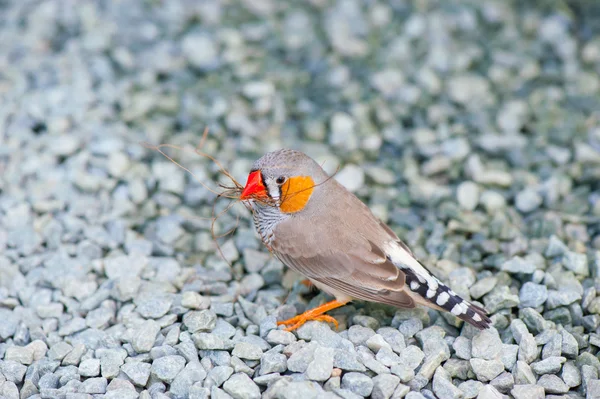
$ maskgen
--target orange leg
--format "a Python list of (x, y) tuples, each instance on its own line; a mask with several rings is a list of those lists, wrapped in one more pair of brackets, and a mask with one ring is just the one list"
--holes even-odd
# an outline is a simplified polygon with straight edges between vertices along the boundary
[(310, 280), (309, 279), (305, 279), (300, 282), (300, 283), (305, 286), (309, 288), (315, 287), (314, 286)]
[(284, 321), (277, 322), (277, 325), (283, 325), (290, 326), (285, 329), (287, 331), (292, 331), (298, 328), (308, 321), (312, 320), (330, 322), (334, 324), (337, 329), (338, 323), (333, 317), (322, 314), (328, 311), (345, 305), (347, 303), (334, 300), (307, 311), (299, 315)]

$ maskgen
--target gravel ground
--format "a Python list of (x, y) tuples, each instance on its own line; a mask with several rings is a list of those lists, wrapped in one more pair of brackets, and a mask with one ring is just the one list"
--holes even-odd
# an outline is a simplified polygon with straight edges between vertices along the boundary
[[(600, 398), (600, 121), (600, 31), (579, 24), (561, 1), (514, 7), (505, 1), (359, 1), (193, 0), (61, 1), (0, 0), (0, 375), (0, 396), (4, 398), (278, 398), (516, 398)], [(480, 333), (449, 315), (423, 309), (405, 310), (358, 302), (335, 311), (341, 329), (312, 321), (293, 334), (276, 328), (276, 319), (289, 317), (325, 299), (302, 285), (261, 247), (245, 209), (239, 204), (215, 223), (218, 233), (240, 224), (234, 235), (219, 239), (225, 260), (217, 253), (209, 227), (215, 196), (199, 184), (226, 181), (211, 162), (188, 151), (173, 152), (195, 177), (138, 142), (196, 145), (206, 125), (211, 129), (203, 150), (214, 155), (243, 183), (251, 162), (265, 152), (284, 146), (304, 150), (333, 172), (341, 165), (337, 178), (369, 204), (455, 292), (487, 306), (495, 327)]]

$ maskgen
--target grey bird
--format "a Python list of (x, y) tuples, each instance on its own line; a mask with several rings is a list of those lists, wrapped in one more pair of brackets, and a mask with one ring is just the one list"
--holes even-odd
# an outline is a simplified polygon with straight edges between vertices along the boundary
[(256, 228), (263, 242), (271, 252), (287, 266), (303, 275), (320, 289), (336, 298), (332, 301), (278, 324), (288, 325), (287, 330), (294, 330), (310, 319), (337, 323), (332, 317), (324, 314), (353, 300), (373, 301), (401, 308), (413, 308), (418, 304), (450, 313), (480, 329), (488, 328), (491, 322), (484, 309), (463, 299), (429, 272), (415, 257), (412, 252), (387, 225), (373, 215), (369, 208), (358, 198), (325, 172), (319, 164), (302, 152), (285, 149), (266, 154), (254, 163), (240, 198), (252, 212)]

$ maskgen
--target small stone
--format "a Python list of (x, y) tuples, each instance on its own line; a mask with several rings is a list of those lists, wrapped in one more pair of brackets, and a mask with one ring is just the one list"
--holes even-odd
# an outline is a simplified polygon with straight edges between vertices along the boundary
[(216, 334), (210, 333), (194, 333), (192, 338), (197, 348), (201, 350), (229, 350), (233, 346), (231, 341), (220, 336)]
[(545, 390), (545, 394), (563, 394), (569, 392), (569, 387), (564, 383), (562, 379), (555, 375), (551, 374), (546, 374), (541, 376), (537, 382), (538, 385), (542, 386)]
[[(392, 327), (383, 327), (377, 330), (377, 334), (381, 335), (385, 341), (395, 353), (400, 354), (406, 347), (405, 338), (399, 330)], [(385, 348), (385, 345), (381, 346)], [(368, 346), (368, 339), (367, 344)]]
[(270, 351), (264, 354), (261, 358), (259, 375), (264, 375), (274, 373), (279, 373), (287, 371), (287, 357), (283, 354)]
[[(337, 112), (332, 115), (330, 129), (331, 131), (329, 141), (332, 146), (345, 151), (352, 151), (357, 149), (358, 145), (358, 140), (356, 136), (355, 129), (356, 124), (353, 118), (348, 114), (341, 112)], [(364, 181), (364, 175), (363, 177), (363, 183)]]
[(364, 186), (364, 173), (363, 169), (356, 165), (352, 164), (348, 164), (341, 169), (335, 176), (335, 179), (347, 189), (351, 192), (355, 192), (359, 189)]
[(517, 194), (515, 200), (515, 205), (518, 210), (524, 213), (528, 213), (533, 211), (537, 209), (542, 203), (542, 197), (535, 191), (531, 189), (525, 189)]
[(483, 382), (490, 381), (496, 377), (502, 372), (504, 371), (504, 366), (502, 362), (498, 360), (487, 360), (472, 358), (470, 361), (471, 366), (478, 379)]
[(174, 379), (170, 386), (170, 392), (177, 397), (188, 397), (189, 395), (191, 386), (197, 382), (203, 381), (208, 376), (206, 372), (199, 362), (192, 362), (187, 364), (185, 368)]
[(200, 311), (194, 311), (186, 313), (183, 318), (183, 323), (187, 328), (190, 333), (201, 332), (209, 332), (215, 328), (217, 316), (213, 311), (209, 310), (202, 310)]
[(569, 251), (568, 247), (554, 234), (549, 237), (548, 245), (545, 252), (545, 257), (550, 258), (562, 255)]
[(134, 298), (134, 302), (136, 306), (137, 311), (142, 317), (147, 318), (157, 319), (165, 315), (169, 310), (173, 301), (172, 294), (151, 292), (143, 292)]
[(566, 385), (571, 388), (578, 387), (581, 383), (581, 375), (576, 365), (571, 361), (564, 363), (562, 370), (562, 378)]
[(177, 375), (185, 366), (186, 361), (182, 356), (176, 355), (170, 355), (155, 359), (152, 363), (151, 370), (151, 374), (158, 379), (165, 382), (170, 384)]
[(490, 384), (495, 387), (498, 391), (503, 392), (509, 392), (514, 385), (514, 379), (513, 375), (509, 372), (505, 371), (491, 381)]
[(219, 60), (219, 54), (217, 46), (214, 40), (209, 35), (195, 33), (191, 33), (184, 37), (181, 43), (183, 54), (189, 63), (193, 66), (200, 69), (206, 69), (211, 70), (218, 66)]
[(71, 365), (74, 366), (78, 366), (83, 355), (86, 353), (87, 349), (85, 345), (81, 343), (75, 343), (73, 348), (62, 361), (62, 365), (65, 366)]
[(371, 399), (387, 399), (391, 398), (398, 386), (400, 382), (400, 380), (397, 376), (389, 374), (381, 374), (373, 377), (373, 388), (371, 394)]
[(232, 316), (234, 311), (234, 307), (233, 303), (221, 302), (217, 302), (213, 301), (210, 308), (215, 314), (226, 317), (230, 317)]
[(515, 399), (545, 399), (545, 392), (543, 387), (538, 385), (530, 384), (526, 384), (524, 385), (515, 385), (511, 391), (511, 393)]
[(469, 288), (470, 293), (472, 298), (477, 299), (482, 297), (493, 290), (497, 283), (497, 278), (493, 276), (489, 276), (482, 279), (478, 281)]
[(8, 381), (12, 382), (16, 384), (20, 384), (23, 380), (23, 378), (27, 370), (27, 367), (15, 361), (9, 360), (0, 361), (0, 371)]
[(548, 297), (546, 303), (546, 307), (549, 309), (555, 309), (562, 306), (567, 306), (574, 302), (581, 300), (582, 296), (583, 295), (578, 292), (570, 290), (561, 291), (553, 290), (548, 290)]
[(32, 347), (26, 347), (12, 346), (7, 348), (4, 357), (5, 360), (14, 361), (18, 362), (24, 365), (28, 365), (33, 362), (33, 358), (34, 352)]
[(479, 197), (480, 193), (479, 186), (475, 183), (471, 181), (466, 181), (459, 184), (457, 188), (457, 200), (460, 206), (464, 209), (468, 211), (473, 211), (476, 207), (479, 202)]
[(207, 309), (211, 306), (211, 301), (209, 297), (204, 297), (197, 293), (192, 291), (187, 291), (182, 294), (181, 305), (186, 308), (193, 309), (202, 310)]
[(398, 327), (399, 332), (406, 338), (412, 338), (415, 334), (423, 329), (423, 321), (418, 318), (413, 317), (401, 323)]
[(90, 394), (105, 394), (107, 387), (108, 383), (106, 378), (102, 377), (95, 378), (89, 378), (84, 381), (83, 382), (79, 390), (80, 392)]
[(537, 357), (539, 352), (538, 351), (537, 344), (532, 334), (526, 332), (521, 338), (519, 345), (518, 359), (527, 362), (528, 364), (534, 361)]
[(80, 375), (84, 377), (97, 377), (100, 373), (100, 359), (91, 358), (82, 361), (79, 366), (78, 370)]
[(48, 352), (48, 356), (50, 360), (62, 360), (73, 348), (72, 346), (65, 342), (61, 341), (52, 346)]
[(539, 375), (548, 374), (554, 374), (561, 370), (562, 364), (566, 362), (566, 358), (557, 356), (552, 356), (537, 362), (531, 363), (531, 368), (535, 373)]
[(508, 344), (503, 344), (501, 355), (501, 360), (504, 365), (506, 370), (512, 370), (517, 360), (518, 350), (519, 349), (518, 345)]
[(287, 331), (274, 329), (270, 331), (267, 335), (266, 340), (269, 344), (276, 345), (288, 345), (296, 341), (296, 336), (292, 333)]
[[(5, 381), (0, 384), (0, 396), (7, 399), (19, 399), (19, 390), (16, 384), (10, 381)], [(27, 381), (21, 390), (20, 394), (23, 395), (20, 397), (30, 397), (24, 395), (28, 392), (26, 391)], [(34, 394), (37, 393), (37, 389)]]
[(316, 346), (311, 343), (303, 347), (292, 354), (288, 359), (287, 366), (290, 371), (303, 373), (312, 361), (314, 357), (314, 353)]
[(46, 354), (48, 350), (48, 347), (45, 342), (37, 339), (27, 345), (27, 347), (31, 348), (33, 351), (33, 360), (36, 361), (42, 359)]
[(587, 392), (586, 399), (595, 399), (600, 398), (600, 380), (598, 379), (593, 379), (588, 381), (586, 389)]
[(544, 304), (548, 297), (548, 292), (547, 287), (543, 285), (530, 282), (526, 282), (521, 288), (519, 295), (520, 303), (519, 307), (529, 307), (536, 308)]
[(453, 385), (451, 377), (448, 373), (444, 368), (440, 367), (436, 371), (433, 377), (432, 387), (435, 394), (440, 398), (447, 398), (462, 399), (464, 395), (460, 389)]
[(150, 376), (151, 372), (152, 365), (148, 363), (142, 362), (129, 362), (121, 365), (121, 371), (137, 386), (144, 387), (147, 383)]
[(145, 353), (150, 351), (154, 345), (158, 334), (160, 332), (160, 328), (159, 324), (155, 321), (150, 319), (145, 321), (141, 323), (134, 329), (133, 336), (131, 343), (135, 351), (139, 353)]
[(262, 357), (262, 352), (261, 348), (256, 345), (244, 342), (240, 342), (235, 345), (232, 354), (242, 359), (254, 360), (258, 360)]
[(233, 373), (233, 368), (226, 366), (217, 366), (210, 370), (207, 376), (205, 381), (204, 386), (208, 388), (215, 386), (217, 387), (222, 385), (226, 381), (228, 380)]
[(305, 373), (308, 379), (315, 381), (326, 381), (331, 375), (333, 368), (333, 360), (334, 356), (332, 348), (320, 348), (314, 352), (313, 360), (309, 363)]
[(259, 387), (244, 373), (238, 373), (231, 376), (223, 385), (223, 389), (230, 395), (235, 399), (259, 399), (261, 396)]
[(381, 335), (377, 334), (371, 336), (366, 342), (367, 347), (370, 349), (375, 353), (377, 353), (381, 348), (385, 347), (391, 350), (391, 346), (387, 343)]
[(511, 259), (503, 263), (500, 270), (506, 271), (510, 273), (514, 273), (531, 274), (536, 270), (536, 265), (532, 262), (518, 256), (516, 256)]
[(458, 336), (454, 341), (452, 345), (453, 348), (457, 357), (461, 359), (467, 360), (471, 359), (472, 347), (472, 341), (462, 336)]
[(480, 392), (484, 389), (484, 385), (480, 381), (472, 380), (468, 380), (459, 384), (458, 387), (464, 394), (464, 399), (472, 399), (478, 396)]
[(562, 258), (562, 263), (566, 269), (573, 271), (575, 273), (585, 277), (589, 276), (589, 271), (588, 262), (586, 254), (582, 253), (576, 253), (571, 251), (567, 251)]
[(533, 373), (530, 366), (526, 362), (522, 361), (517, 361), (515, 368), (513, 371), (515, 378), (515, 384), (535, 384), (536, 378)]
[(341, 385), (342, 389), (347, 389), (352, 392), (363, 397), (366, 397), (370, 395), (373, 389), (374, 385), (373, 381), (367, 376), (361, 373), (354, 372), (350, 372), (345, 374), (342, 378), (342, 383)]
[(486, 329), (488, 330), (483, 330), (473, 337), (472, 342), (472, 352), (471, 354), (473, 358), (478, 358), (486, 360), (491, 360), (496, 358), (502, 351), (502, 341), (495, 330)]

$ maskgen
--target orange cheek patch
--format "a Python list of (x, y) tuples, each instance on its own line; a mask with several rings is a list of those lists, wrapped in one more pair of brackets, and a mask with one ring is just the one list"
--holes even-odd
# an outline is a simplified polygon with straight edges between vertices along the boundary
[(291, 177), (281, 186), (282, 198), (280, 210), (285, 213), (294, 213), (304, 209), (312, 194), (315, 184), (311, 177), (307, 176), (300, 176), (296, 177)]

